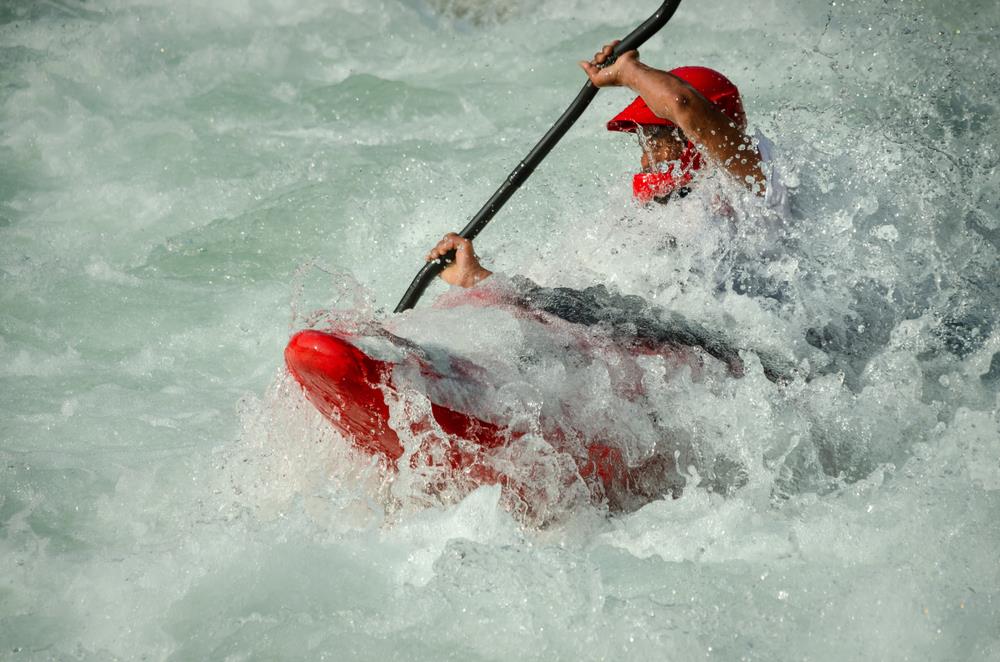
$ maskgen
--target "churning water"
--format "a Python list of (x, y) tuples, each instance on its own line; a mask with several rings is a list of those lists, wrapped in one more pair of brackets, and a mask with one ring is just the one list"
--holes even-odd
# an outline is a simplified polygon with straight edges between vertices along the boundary
[[(0, 657), (15, 660), (438, 660), (443, 659), (1000, 660), (1000, 400), (998, 100), (1000, 12), (995, 1), (688, 2), (641, 53), (653, 65), (705, 64), (726, 72), (743, 90), (751, 125), (773, 140), (792, 208), (782, 217), (729, 190), (730, 223), (715, 212), (722, 180), (662, 209), (639, 209), (627, 191), (639, 157), (633, 139), (605, 132), (602, 123), (631, 99), (622, 90), (606, 90), (477, 243), (490, 268), (552, 286), (605, 285), (684, 315), (749, 348), (745, 378), (706, 377), (641, 359), (629, 368), (646, 390), (638, 401), (615, 389), (615, 349), (585, 362), (501, 308), (429, 306), (440, 285), (406, 317), (388, 314), (436, 238), (463, 225), (576, 94), (584, 78), (575, 64), (649, 15), (656, 2), (587, 3), (576, 0), (218, 0), (0, 1), (0, 535)], [(627, 428), (637, 453), (660, 442), (684, 446), (683, 491), (630, 512), (613, 513), (569, 494), (540, 521), (518, 512), (498, 488), (434, 495), (408, 470), (391, 479), (349, 448), (282, 375), (282, 350), (291, 330), (330, 316), (383, 320), (396, 331), (515, 373), (495, 407), (517, 417), (558, 392), (587, 424)], [(795, 367), (797, 379), (781, 387), (763, 377), (758, 355)], [(396, 414), (420, 409), (418, 392)]]

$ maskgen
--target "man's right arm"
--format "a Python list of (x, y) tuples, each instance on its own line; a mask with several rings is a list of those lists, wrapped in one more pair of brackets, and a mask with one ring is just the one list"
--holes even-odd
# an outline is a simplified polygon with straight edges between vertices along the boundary
[(472, 287), (491, 275), (491, 271), (482, 267), (476, 255), (471, 240), (465, 239), (455, 233), (448, 233), (436, 244), (428, 254), (426, 258), (428, 262), (440, 259), (451, 250), (455, 250), (455, 261), (447, 264), (440, 274), (441, 278), (451, 285), (457, 285), (465, 288)]

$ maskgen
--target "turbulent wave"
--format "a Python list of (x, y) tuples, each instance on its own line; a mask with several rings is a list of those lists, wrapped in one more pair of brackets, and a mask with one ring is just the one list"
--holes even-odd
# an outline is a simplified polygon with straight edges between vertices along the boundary
[[(738, 352), (746, 375), (669, 370), (655, 360), (625, 360), (617, 342), (642, 330), (613, 322), (551, 334), (501, 310), (468, 305), (436, 285), (420, 308), (402, 317), (389, 312), (435, 238), (464, 224), (570, 101), (583, 80), (574, 63), (643, 19), (654, 7), (575, 2), (227, 0), (212, 2), (0, 2), (0, 556), (9, 572), (0, 596), (0, 651), (13, 659), (695, 659), (996, 659), (1000, 652), (995, 514), (1000, 503), (1000, 338), (997, 47), (1000, 23), (996, 2), (687, 3), (641, 56), (653, 65), (707, 64), (725, 72), (742, 88), (751, 126), (773, 141), (792, 207), (779, 215), (716, 176), (665, 208), (641, 209), (628, 198), (638, 147), (602, 124), (631, 99), (622, 91), (606, 90), (476, 243), (491, 269), (553, 289), (591, 287), (682, 319)], [(562, 398), (594, 432), (625, 428), (636, 459), (667, 443), (678, 454), (672, 486), (661, 497), (618, 513), (571, 490), (542, 518), (533, 519), (500, 489), (429, 491), (434, 475), (387, 471), (337, 435), (282, 372), (281, 352), (291, 329), (346, 319), (382, 322), (419, 343), (482, 363), (500, 386), (492, 411), (529, 420), (535, 408)], [(568, 466), (540, 439), (534, 448), (540, 493)], [(557, 344), (568, 333), (582, 333), (600, 349), (586, 360)], [(417, 416), (424, 401), (417, 383), (398, 404), (400, 417)], [(639, 400), (614, 389), (624, 367), (645, 389)], [(791, 379), (768, 380), (768, 365), (786, 366)]]

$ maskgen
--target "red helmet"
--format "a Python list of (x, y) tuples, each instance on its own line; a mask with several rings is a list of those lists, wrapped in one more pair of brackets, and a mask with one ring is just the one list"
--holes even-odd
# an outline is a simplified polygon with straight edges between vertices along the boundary
[[(675, 68), (669, 72), (689, 84), (742, 129), (746, 127), (746, 117), (738, 88), (730, 80), (720, 73), (710, 68), (697, 66)], [(637, 97), (632, 103), (606, 124), (609, 131), (635, 132), (637, 125), (675, 126), (672, 122), (657, 116), (651, 111), (641, 97)]]
[[(693, 143), (689, 140), (678, 164), (670, 164), (665, 171), (639, 173), (633, 177), (633, 194), (640, 201), (647, 202), (653, 199), (664, 199), (674, 192), (687, 188), (693, 181), (694, 175), (702, 166), (701, 155)], [(720, 73), (707, 67), (692, 66), (676, 68), (669, 72), (690, 85), (728, 117), (743, 131), (746, 127), (746, 118), (739, 92), (735, 85)], [(675, 126), (673, 122), (656, 116), (641, 97), (637, 97), (632, 103), (606, 124), (609, 131), (635, 132), (638, 126)]]

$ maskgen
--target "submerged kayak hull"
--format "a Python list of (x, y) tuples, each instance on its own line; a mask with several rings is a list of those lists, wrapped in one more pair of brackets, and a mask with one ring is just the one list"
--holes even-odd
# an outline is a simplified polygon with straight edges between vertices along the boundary
[[(289, 372), (302, 387), (307, 398), (343, 436), (365, 453), (384, 458), (393, 469), (407, 453), (398, 431), (391, 424), (391, 411), (386, 399), (397, 391), (393, 376), (394, 362), (373, 358), (358, 347), (359, 338), (349, 333), (306, 330), (293, 335), (286, 348), (285, 359)], [(431, 401), (431, 415), (444, 438), (435, 440), (445, 449), (434, 454), (415, 452), (410, 454), (409, 464), (445, 462), (476, 484), (512, 484), (511, 478), (493, 468), (488, 458), (493, 451), (518, 442), (519, 434), (505, 427)], [(592, 442), (575, 459), (579, 475), (590, 487), (596, 498), (628, 490), (635, 481), (635, 469), (627, 468), (619, 450), (606, 443)], [(427, 433), (427, 423), (407, 422), (409, 432)], [(564, 431), (554, 430), (548, 435), (557, 446), (567, 436)], [(426, 365), (425, 374), (434, 370)]]

